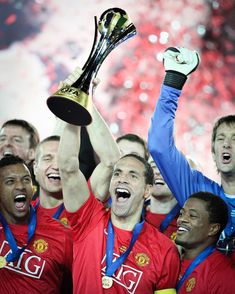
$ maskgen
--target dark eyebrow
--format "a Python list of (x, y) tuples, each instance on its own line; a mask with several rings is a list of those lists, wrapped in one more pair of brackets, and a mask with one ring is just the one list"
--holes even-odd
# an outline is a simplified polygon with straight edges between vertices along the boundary
[(52, 154), (51, 153), (47, 153), (43, 155), (42, 154), (42, 158), (48, 157), (52, 157)]
[(140, 175), (140, 173), (134, 170), (130, 170), (129, 173), (137, 175)]
[[(195, 212), (194, 213), (198, 214), (200, 213), (196, 210), (192, 208), (191, 208), (187, 211), (191, 212)], [(181, 208), (180, 213), (183, 212), (185, 212), (185, 209), (183, 208)]]
[(189, 211), (198, 212), (198, 211), (192, 208), (190, 208)]
[(4, 176), (4, 179), (14, 179), (15, 177), (10, 175), (8, 176)]
[(120, 172), (122, 170), (119, 168), (115, 168), (113, 171), (113, 173), (116, 172)]
[[(10, 176), (5, 176), (4, 179), (15, 179), (16, 177), (17, 176), (8, 175)], [(23, 178), (32, 177), (27, 173), (25, 174), (20, 178)]]
[[(131, 174), (140, 175), (140, 173), (134, 170), (130, 170), (129, 173)], [(114, 169), (113, 173), (116, 172), (120, 172), (123, 170), (119, 168), (115, 168), (117, 169)]]
[[(21, 139), (24, 138), (20, 135), (14, 135), (11, 137), (15, 138), (19, 138)], [(0, 136), (1, 138), (5, 138), (8, 136), (4, 134), (1, 134)]]

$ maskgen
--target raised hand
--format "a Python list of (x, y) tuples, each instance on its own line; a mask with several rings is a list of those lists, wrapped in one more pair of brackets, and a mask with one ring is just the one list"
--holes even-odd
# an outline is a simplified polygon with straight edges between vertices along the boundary
[(196, 70), (197, 66), (199, 65), (200, 59), (198, 52), (182, 47), (170, 47), (164, 52), (163, 57), (163, 62), (165, 69), (165, 71), (174, 71), (179, 72), (187, 76), (191, 73)]

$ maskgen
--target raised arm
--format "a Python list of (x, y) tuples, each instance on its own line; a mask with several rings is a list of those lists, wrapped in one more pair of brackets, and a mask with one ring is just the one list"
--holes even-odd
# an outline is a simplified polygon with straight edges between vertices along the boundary
[[(120, 157), (120, 152), (117, 144), (108, 126), (97, 109), (93, 103), (92, 105), (92, 122), (87, 128), (87, 129), (91, 144), (96, 154), (99, 158), (99, 162), (98, 166), (94, 170), (90, 179), (91, 187), (92, 191), (96, 198), (104, 202), (109, 195), (109, 185), (113, 166)], [(78, 66), (69, 76), (63, 83), (70, 85), (81, 75), (82, 71)], [(92, 84), (92, 97), (96, 87), (98, 83), (98, 79), (95, 79)]]
[(64, 203), (66, 210), (70, 212), (73, 212), (79, 209), (85, 202), (89, 196), (89, 191), (86, 180), (82, 172), (80, 171), (79, 166), (78, 154), (80, 149), (80, 132), (81, 128), (77, 126), (71, 125), (66, 123), (62, 131), (59, 147), (58, 156), (58, 162), (62, 184)]
[(94, 171), (90, 179), (92, 191), (97, 198), (104, 202), (109, 195), (109, 185), (112, 173), (113, 166), (120, 157), (120, 152), (117, 144), (108, 126), (97, 109), (93, 103), (92, 116), (93, 121), (87, 128), (91, 143), (95, 151), (99, 158), (100, 162)]
[(199, 63), (199, 59), (198, 54), (194, 51), (189, 50), (185, 48), (169, 48), (164, 54), (164, 65), (166, 73), (165, 77), (152, 119), (148, 135), (148, 148), (150, 153), (158, 167), (167, 184), (179, 203), (183, 205), (188, 196), (196, 189), (196, 182), (195, 178), (200, 174), (195, 171), (192, 171), (187, 161), (180, 151), (176, 148), (174, 140), (174, 125), (175, 113), (177, 109), (179, 97), (184, 84), (187, 80), (187, 76), (195, 69)]

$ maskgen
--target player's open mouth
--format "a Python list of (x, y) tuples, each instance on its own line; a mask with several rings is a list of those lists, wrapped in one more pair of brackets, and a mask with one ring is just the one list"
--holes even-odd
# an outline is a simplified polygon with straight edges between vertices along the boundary
[(188, 228), (184, 226), (178, 226), (177, 230), (177, 234), (179, 234), (180, 235), (185, 233), (189, 231), (189, 228)]
[(59, 182), (61, 179), (59, 174), (55, 173), (51, 173), (47, 175), (47, 176), (49, 180), (55, 182)]
[(154, 184), (157, 185), (163, 185), (161, 186), (165, 185), (165, 184), (164, 180), (160, 179), (161, 178), (157, 178), (154, 180)]
[(115, 192), (117, 201), (120, 202), (124, 202), (128, 200), (130, 198), (131, 194), (127, 189), (123, 188), (116, 188)]
[(3, 155), (6, 156), (13, 155), (13, 152), (9, 150), (5, 150), (7, 151), (4, 151)]
[(222, 154), (222, 162), (226, 164), (226, 163), (230, 163), (232, 158), (230, 153), (226, 152), (225, 152), (223, 153)]
[(17, 210), (21, 211), (25, 209), (26, 205), (26, 195), (22, 194), (17, 194), (19, 195), (16, 195), (14, 199), (15, 207)]

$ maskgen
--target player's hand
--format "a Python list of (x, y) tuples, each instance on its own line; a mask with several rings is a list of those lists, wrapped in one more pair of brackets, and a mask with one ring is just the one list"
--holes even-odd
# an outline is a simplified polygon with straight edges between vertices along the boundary
[[(71, 86), (81, 75), (83, 71), (78, 65), (73, 72), (63, 81), (59, 83), (59, 89), (64, 86)], [(93, 93), (100, 81), (97, 77), (92, 80), (92, 93)]]
[(83, 71), (82, 72), (82, 67), (81, 69), (78, 65), (73, 72), (62, 82), (65, 85), (71, 86), (81, 75)]
[(171, 71), (178, 72), (187, 76), (193, 72), (194, 71), (195, 71), (200, 62), (200, 58), (198, 53), (196, 51), (187, 49), (188, 48), (180, 47), (170, 47), (164, 52), (163, 57), (163, 61), (164, 67), (166, 72)]

